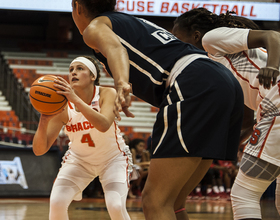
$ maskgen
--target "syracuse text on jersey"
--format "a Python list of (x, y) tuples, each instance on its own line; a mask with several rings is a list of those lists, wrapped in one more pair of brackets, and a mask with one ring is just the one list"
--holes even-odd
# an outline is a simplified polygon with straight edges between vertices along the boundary
[(95, 127), (92, 124), (87, 121), (83, 121), (85, 122), (79, 122), (76, 124), (66, 125), (66, 130), (69, 132), (74, 132), (86, 130), (92, 129)]

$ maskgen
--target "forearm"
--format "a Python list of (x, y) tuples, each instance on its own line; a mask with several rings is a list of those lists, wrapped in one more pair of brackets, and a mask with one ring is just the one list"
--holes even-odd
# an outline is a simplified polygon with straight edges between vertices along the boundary
[(33, 151), (36, 156), (39, 156), (45, 154), (50, 148), (52, 144), (53, 143), (48, 143), (47, 131), (49, 122), (48, 120), (40, 120), (38, 126), (38, 128), (34, 136), (33, 141)]
[(116, 87), (117, 89), (120, 85), (122, 88), (123, 83), (128, 83), (129, 81), (129, 60), (127, 52), (125, 48), (121, 47), (115, 49), (113, 49), (107, 54), (107, 58), (108, 64), (113, 75), (114, 81)]
[(262, 47), (266, 48), (268, 55), (267, 63), (267, 67), (271, 67), (274, 68), (279, 69), (280, 61), (280, 52), (279, 54), (280, 48), (280, 33), (279, 33), (275, 31), (256, 31), (252, 30), (249, 32), (248, 39), (248, 49), (253, 48)]
[(106, 117), (100, 113), (94, 110), (88, 105), (83, 101), (80, 99), (75, 102), (75, 105), (79, 110), (87, 119), (96, 129), (102, 132), (106, 132), (109, 129), (113, 122), (113, 120), (110, 120)]

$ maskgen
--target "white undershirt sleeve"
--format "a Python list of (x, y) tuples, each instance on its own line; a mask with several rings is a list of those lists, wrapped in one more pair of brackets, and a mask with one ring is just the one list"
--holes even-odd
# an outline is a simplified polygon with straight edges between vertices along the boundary
[(203, 36), (202, 41), (202, 43), (204, 50), (214, 56), (223, 56), (226, 54), (232, 54), (240, 52), (244, 50), (248, 50), (248, 36), (250, 29), (234, 28), (221, 27), (212, 30), (208, 32)]

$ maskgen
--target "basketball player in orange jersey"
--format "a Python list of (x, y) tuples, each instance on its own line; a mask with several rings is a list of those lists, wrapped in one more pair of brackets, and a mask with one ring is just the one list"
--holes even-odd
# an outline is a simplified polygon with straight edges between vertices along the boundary
[(70, 140), (68, 150), (64, 155), (62, 164), (52, 189), (50, 199), (50, 207), (49, 220), (68, 220), (68, 207), (73, 200), (81, 200), (83, 191), (86, 187), (98, 175), (104, 191), (106, 205), (111, 219), (116, 220), (129, 220), (130, 218), (126, 209), (126, 200), (129, 187), (129, 175), (131, 171), (132, 159), (128, 146), (125, 144), (115, 120), (115, 115), (113, 111), (116, 94), (115, 89), (111, 88), (98, 86), (99, 84), (100, 70), (96, 61), (89, 57), (78, 57), (71, 62), (69, 69), (69, 83), (61, 77), (56, 82), (56, 87), (62, 89), (58, 93), (65, 96), (68, 100), (68, 106), (60, 113), (51, 116), (41, 115), (38, 127), (33, 142), (33, 150), (36, 156), (45, 154), (51, 147), (63, 126)]
[[(197, 8), (184, 13), (175, 20), (173, 30), (173, 34), (184, 42), (191, 43), (195, 46), (208, 52), (210, 58), (223, 64), (230, 70), (239, 82), (243, 90), (244, 96), (244, 102), (246, 106), (257, 113), (257, 122), (249, 142), (245, 147), (244, 153), (240, 164), (240, 168), (234, 183), (231, 194), (231, 198), (234, 215), (234, 220), (242, 220), (262, 219), (261, 215), (260, 198), (267, 188), (280, 174), (280, 150), (279, 146), (280, 140), (280, 84), (279, 80), (280, 50), (280, 34), (275, 31), (271, 31), (253, 30), (258, 28), (256, 24), (250, 20), (245, 18), (230, 15), (230, 13), (218, 15), (212, 13), (204, 8)], [(278, 181), (276, 192), (276, 206), (280, 214), (280, 185)], [(177, 209), (184, 205), (184, 201), (181, 201), (181, 206), (178, 205)], [(176, 219), (187, 219), (182, 216), (186, 213), (181, 213), (182, 217)], [(257, 47), (265, 47), (267, 51), (262, 48)]]

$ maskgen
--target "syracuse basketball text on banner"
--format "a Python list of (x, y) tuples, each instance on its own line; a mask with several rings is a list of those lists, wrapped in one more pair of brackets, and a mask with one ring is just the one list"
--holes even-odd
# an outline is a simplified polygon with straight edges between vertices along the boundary
[(216, 14), (225, 13), (227, 12), (227, 10), (236, 12), (237, 15), (246, 17), (255, 20), (272, 20), (278, 21), (280, 16), (279, 8), (280, 4), (278, 3), (251, 2), (247, 2), (221, 1), (191, 1), (179, 0), (175, 1), (169, 0), (170, 1), (162, 0), (117, 0), (117, 10), (127, 13), (136, 15), (163, 16), (176, 17), (185, 12), (190, 10), (194, 8), (203, 7), (211, 11)]

